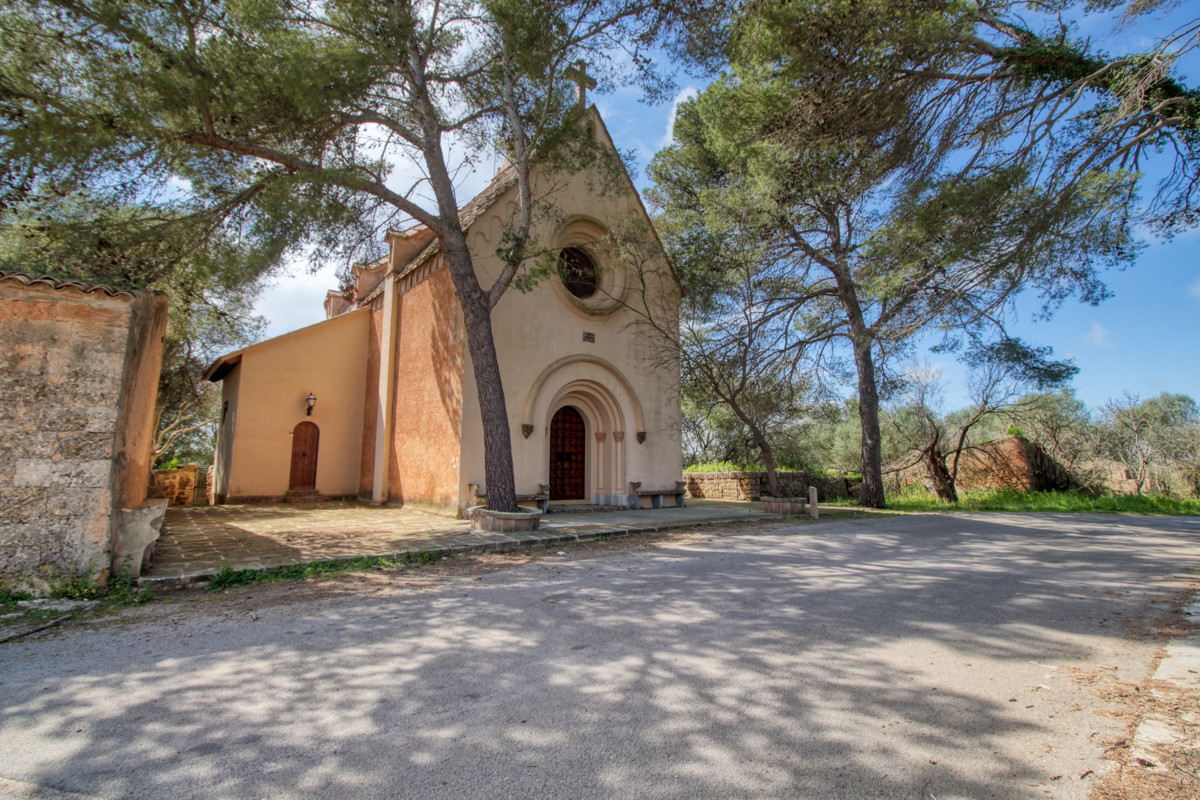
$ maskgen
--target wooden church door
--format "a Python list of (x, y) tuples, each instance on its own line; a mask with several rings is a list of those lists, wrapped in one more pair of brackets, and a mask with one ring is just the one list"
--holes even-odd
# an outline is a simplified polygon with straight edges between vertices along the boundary
[(585, 431), (583, 419), (575, 407), (565, 406), (554, 413), (550, 428), (550, 500), (566, 500), (585, 499), (584, 488), (585, 462)]
[(289, 489), (315, 489), (315, 483), (319, 438), (319, 429), (313, 422), (305, 421), (298, 424), (293, 431), (293, 435)]

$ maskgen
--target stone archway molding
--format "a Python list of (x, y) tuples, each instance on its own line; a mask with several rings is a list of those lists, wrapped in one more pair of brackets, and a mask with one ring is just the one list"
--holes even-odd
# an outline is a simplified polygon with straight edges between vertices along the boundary
[(639, 434), (645, 430), (644, 421), (640, 401), (633, 387), (621, 372), (609, 362), (599, 357), (587, 355), (574, 355), (559, 359), (547, 366), (539, 375), (532, 385), (527, 395), (522, 412), (522, 432), (526, 437), (535, 430), (534, 415), (538, 400), (551, 377), (561, 370), (574, 364), (587, 363), (599, 366), (616, 380), (627, 395), (636, 430)]

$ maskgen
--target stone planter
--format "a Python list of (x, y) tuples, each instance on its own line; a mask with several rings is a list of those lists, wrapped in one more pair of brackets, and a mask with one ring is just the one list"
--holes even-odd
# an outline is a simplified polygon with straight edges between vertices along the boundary
[(786, 515), (802, 515), (806, 513), (807, 507), (807, 501), (804, 497), (778, 498), (764, 497), (762, 501), (764, 513)]
[(490, 510), (483, 506), (477, 506), (468, 510), (472, 530), (502, 533), (518, 533), (538, 530), (542, 513), (541, 509), (531, 508), (523, 508), (517, 512), (503, 512)]

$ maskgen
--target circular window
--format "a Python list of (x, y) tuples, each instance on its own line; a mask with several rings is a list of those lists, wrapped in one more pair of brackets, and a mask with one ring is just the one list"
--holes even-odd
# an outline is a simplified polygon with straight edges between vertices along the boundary
[(599, 271), (589, 255), (582, 249), (578, 247), (567, 247), (561, 251), (558, 263), (558, 274), (565, 288), (574, 296), (581, 299), (587, 299), (596, 294), (600, 281)]

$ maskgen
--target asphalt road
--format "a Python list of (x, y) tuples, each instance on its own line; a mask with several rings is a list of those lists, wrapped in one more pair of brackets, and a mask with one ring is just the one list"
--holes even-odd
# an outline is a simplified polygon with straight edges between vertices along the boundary
[(1100, 678), (1146, 679), (1157, 643), (1132, 635), (1179, 591), (1178, 578), (1198, 572), (1200, 518), (1022, 515), (879, 517), (730, 535), (698, 543), (583, 560), (545, 561), (480, 577), (455, 577), (430, 590), (279, 605), (250, 614), (190, 613), (171, 625), (119, 625), (0, 645), (0, 779), (0, 795), (126, 798), (974, 798), (1084, 798), (1105, 766), (1103, 748), (1124, 730), (1096, 689)]

